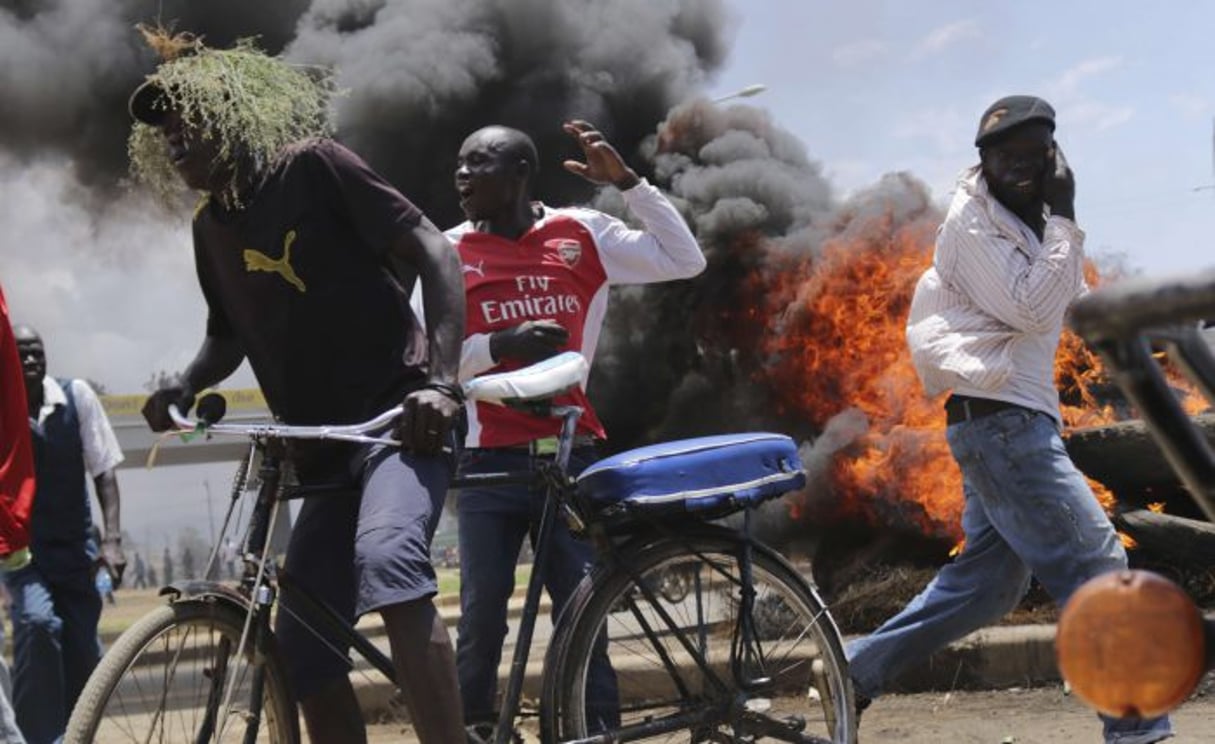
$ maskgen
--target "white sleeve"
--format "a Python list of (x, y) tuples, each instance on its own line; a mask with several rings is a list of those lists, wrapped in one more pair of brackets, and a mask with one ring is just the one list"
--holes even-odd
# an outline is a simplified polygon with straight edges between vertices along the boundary
[[(498, 363), (491, 356), (489, 344), (489, 334), (472, 334), (464, 339), (462, 344), (460, 364), (458, 375), (460, 381), (465, 381), (493, 367)], [(426, 329), (424, 307), (420, 282), (415, 282), (414, 290), (410, 299), (410, 305), (424, 333)]]
[(462, 345), (459, 374), (460, 382), (466, 381), (494, 367), (497, 363), (492, 357), (490, 350), (490, 334), (473, 334), (465, 338)]
[(1052, 215), (1046, 222), (1041, 254), (1031, 260), (1011, 239), (1000, 234), (981, 219), (946, 220), (937, 241), (937, 266), (943, 278), (959, 289), (987, 314), (1022, 332), (1045, 332), (1058, 325), (1068, 307), (1083, 291), (1084, 233), (1069, 219)]
[(80, 437), (82, 442), (84, 463), (90, 477), (94, 478), (117, 466), (124, 458), (116, 437), (100, 402), (93, 390), (84, 380), (75, 379), (70, 382), (72, 396), (77, 410)]
[(643, 224), (645, 230), (634, 230), (618, 219), (592, 210), (586, 210), (580, 216), (594, 236), (610, 284), (639, 284), (688, 278), (701, 273), (706, 265), (705, 257), (683, 218), (661, 191), (643, 179), (638, 185), (621, 193), (630, 210)]

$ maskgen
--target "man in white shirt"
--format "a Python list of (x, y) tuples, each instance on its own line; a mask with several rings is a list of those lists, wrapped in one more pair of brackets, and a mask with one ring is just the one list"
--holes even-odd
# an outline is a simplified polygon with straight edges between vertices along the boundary
[[(934, 262), (917, 284), (907, 325), (907, 338), (917, 372), (930, 397), (952, 391), (945, 405), (949, 446), (963, 474), (965, 504), (962, 520), (966, 547), (909, 605), (867, 637), (850, 643), (847, 650), (860, 711), (900, 673), (960, 638), (1013, 610), (1035, 575), (1061, 607), (1086, 579), (1127, 566), (1126, 554), (1110, 522), (1062, 444), (1058, 395), (1053, 382), (1054, 361), (1066, 309), (1085, 289), (1083, 277), (1083, 233), (1074, 222), (1074, 177), (1054, 138), (1054, 109), (1041, 98), (1017, 95), (999, 99), (982, 114), (976, 140), (981, 164), (965, 171), (937, 239)], [(1167, 716), (1149, 720), (1103, 718), (1107, 744), (1150, 744), (1173, 736)]]
[[(46, 356), (41, 336), (28, 326), (16, 326), (13, 332), (24, 374), (36, 474), (36, 487), (30, 523), (32, 562), (5, 575), (12, 602), (14, 668), (13, 699), (18, 725), (30, 744), (52, 743), (61, 737), (73, 706), (101, 654), (97, 631), (102, 602), (93, 581), (97, 570), (108, 571), (117, 587), (125, 567), (119, 519), (120, 500), (115, 468), (124, 458), (97, 395), (84, 380), (58, 380), (46, 374)], [(100, 504), (105, 528), (99, 543), (95, 540), (86, 483), (91, 478)]]

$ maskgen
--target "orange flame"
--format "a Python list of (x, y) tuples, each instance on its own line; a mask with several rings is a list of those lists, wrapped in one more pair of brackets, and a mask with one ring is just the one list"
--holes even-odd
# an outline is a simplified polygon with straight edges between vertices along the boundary
[[(955, 551), (961, 549), (962, 478), (945, 442), (943, 401), (926, 399), (912, 366), (904, 337), (904, 327), (916, 281), (931, 262), (935, 222), (926, 219), (900, 224), (887, 215), (829, 241), (816, 259), (789, 260), (781, 270), (753, 274), (747, 289), (753, 302), (727, 327), (743, 347), (759, 338), (759, 351), (768, 361), (755, 376), (781, 394), (780, 412), (810, 422), (821, 432), (831, 418), (850, 408), (859, 409), (868, 418), (869, 432), (836, 457), (832, 483), (843, 515), (910, 523), (926, 534), (955, 540)], [(1101, 400), (1102, 389), (1111, 390), (1098, 357), (1075, 335), (1065, 331), (1059, 350), (1056, 371), (1068, 427), (1108, 424), (1117, 419), (1115, 407)], [(1117, 505), (1114, 495), (1099, 482), (1089, 481), (1107, 513)], [(1103, 280), (1091, 263), (1085, 269), (1090, 287)], [(805, 505), (792, 500), (789, 508), (794, 519), (803, 516)]]

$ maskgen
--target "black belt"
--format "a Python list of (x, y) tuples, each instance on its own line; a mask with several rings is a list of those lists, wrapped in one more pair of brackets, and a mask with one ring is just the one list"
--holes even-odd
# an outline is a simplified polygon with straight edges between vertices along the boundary
[[(519, 450), (525, 451), (534, 456), (551, 455), (556, 453), (558, 445), (558, 437), (553, 436), (538, 439), (516, 445), (508, 445), (500, 449)], [(592, 435), (579, 434), (574, 437), (572, 444), (572, 449), (594, 446), (600, 441)]]
[(953, 394), (946, 400), (945, 407), (948, 425), (966, 421), (970, 421), (997, 413), (1006, 409), (1025, 408), (1011, 402)]

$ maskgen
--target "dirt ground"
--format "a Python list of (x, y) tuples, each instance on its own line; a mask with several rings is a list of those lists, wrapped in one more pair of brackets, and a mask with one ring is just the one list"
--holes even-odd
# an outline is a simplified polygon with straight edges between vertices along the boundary
[[(887, 696), (879, 699), (864, 715), (859, 733), (860, 744), (891, 742), (909, 744), (1053, 744), (1060, 741), (1070, 744), (1101, 743), (1101, 722), (1076, 698), (1064, 694), (1061, 687), (1031, 689)], [(1176, 711), (1172, 718), (1177, 735), (1169, 741), (1178, 744), (1197, 744), (1215, 741), (1215, 696), (1208, 694), (1194, 698)]]
[[(1088, 708), (1057, 686), (1043, 688), (885, 696), (874, 703), (864, 715), (859, 733), (859, 744), (894, 742), (907, 744), (1101, 744), (1101, 723)], [(1169, 744), (1209, 744), (1215, 740), (1215, 691), (1209, 683), (1203, 688), (1211, 691), (1194, 697), (1172, 715), (1177, 734)], [(379, 744), (390, 742), (417, 742), (410, 729), (391, 725), (380, 725), (370, 731), (370, 741)], [(539, 741), (533, 735), (528, 735), (527, 742)]]

